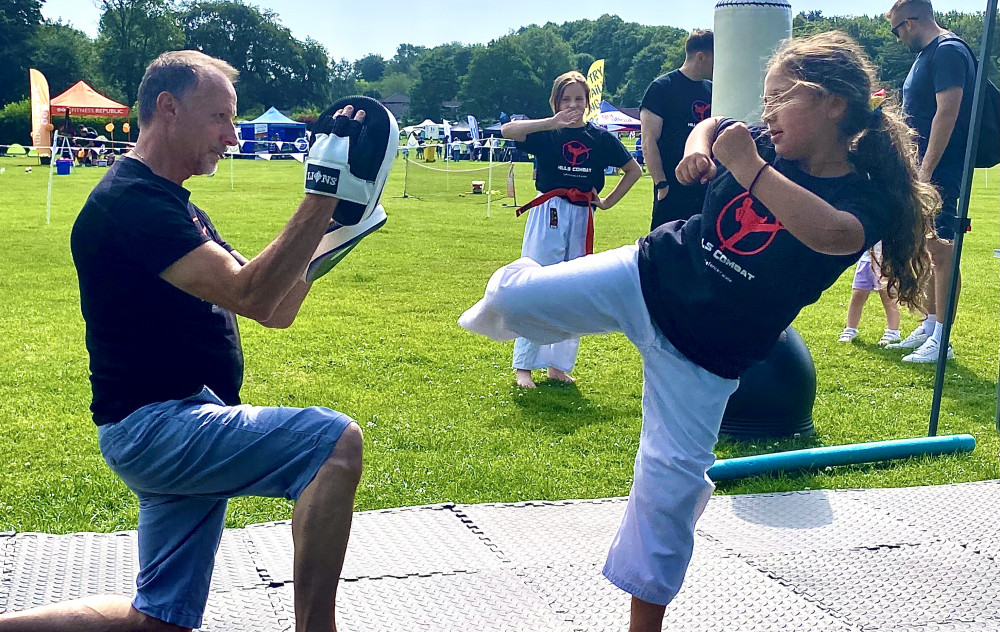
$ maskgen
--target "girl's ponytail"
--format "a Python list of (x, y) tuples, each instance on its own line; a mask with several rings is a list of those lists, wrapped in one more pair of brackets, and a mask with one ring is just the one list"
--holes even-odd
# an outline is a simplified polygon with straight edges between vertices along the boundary
[(901, 304), (920, 309), (923, 282), (930, 269), (930, 263), (925, 244), (929, 232), (933, 225), (933, 217), (941, 205), (940, 196), (932, 186), (919, 182), (916, 167), (917, 150), (912, 130), (906, 125), (896, 106), (887, 104), (879, 106), (869, 113), (866, 127), (857, 138), (848, 157), (857, 172), (870, 178), (884, 197), (884, 203), (890, 212), (890, 229), (882, 241), (882, 274), (888, 281), (888, 288)]

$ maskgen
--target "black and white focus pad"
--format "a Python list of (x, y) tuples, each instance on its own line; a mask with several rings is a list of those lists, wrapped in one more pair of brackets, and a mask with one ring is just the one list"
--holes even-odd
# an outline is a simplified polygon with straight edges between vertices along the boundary
[[(367, 218), (374, 211), (390, 171), (398, 146), (398, 125), (392, 114), (377, 100), (363, 96), (352, 96), (339, 99), (319, 117), (314, 125), (312, 142), (306, 161), (305, 192), (315, 194), (327, 195), (340, 199), (332, 219), (343, 225), (354, 225)], [(365, 110), (364, 120), (360, 122), (346, 116), (335, 116), (335, 112), (349, 105), (353, 106), (355, 112)]]

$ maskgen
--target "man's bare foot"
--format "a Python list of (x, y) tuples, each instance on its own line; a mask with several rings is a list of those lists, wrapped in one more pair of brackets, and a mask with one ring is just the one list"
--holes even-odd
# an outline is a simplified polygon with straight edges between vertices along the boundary
[(516, 382), (518, 387), (523, 388), (536, 388), (536, 385), (532, 379), (530, 370), (522, 369), (516, 369)]
[(576, 381), (574, 377), (559, 369), (554, 367), (548, 367), (547, 372), (547, 377), (550, 379), (568, 383), (572, 383)]

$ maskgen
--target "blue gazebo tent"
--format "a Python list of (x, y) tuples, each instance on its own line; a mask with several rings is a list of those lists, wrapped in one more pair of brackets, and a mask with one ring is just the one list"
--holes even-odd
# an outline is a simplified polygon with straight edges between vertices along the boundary
[[(284, 143), (293, 143), (297, 138), (306, 138), (306, 124), (295, 121), (283, 115), (276, 108), (272, 107), (259, 117), (251, 121), (239, 123), (242, 142), (241, 151), (245, 153), (253, 153), (261, 151), (276, 152), (287, 149), (292, 151), (293, 145), (284, 146)], [(281, 141), (281, 146), (268, 146), (263, 144), (273, 140)]]

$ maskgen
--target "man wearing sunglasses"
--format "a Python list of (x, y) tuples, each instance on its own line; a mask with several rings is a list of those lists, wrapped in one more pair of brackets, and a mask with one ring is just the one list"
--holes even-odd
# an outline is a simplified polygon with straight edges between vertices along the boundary
[(951, 32), (936, 23), (931, 2), (927, 0), (897, 0), (887, 14), (893, 35), (917, 56), (903, 85), (902, 94), (903, 110), (909, 124), (916, 130), (920, 161), (920, 179), (938, 186), (943, 199), (943, 206), (935, 221), (935, 229), (939, 239), (927, 241), (933, 268), (927, 292), (927, 318), (905, 339), (887, 347), (907, 349), (909, 353), (902, 361), (918, 363), (935, 363), (942, 351), (949, 359), (955, 356), (950, 344), (946, 350), (941, 349), (944, 312), (952, 266), (953, 241), (957, 227), (957, 206), (964, 165), (964, 156), (971, 117), (975, 75), (975, 62), (968, 47)]

